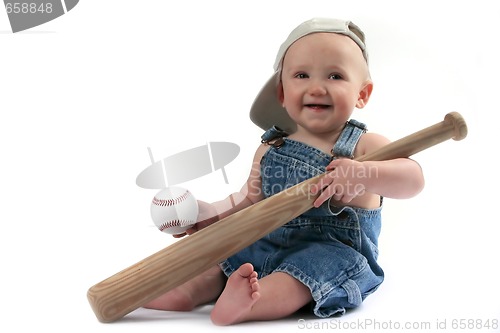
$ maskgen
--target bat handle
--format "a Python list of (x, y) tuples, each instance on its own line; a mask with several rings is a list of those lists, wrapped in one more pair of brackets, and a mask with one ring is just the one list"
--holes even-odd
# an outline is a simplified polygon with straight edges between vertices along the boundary
[(466, 123), (463, 117), (457, 112), (451, 112), (447, 114), (446, 114), (444, 119), (444, 123), (445, 122), (452, 125), (454, 130), (454, 135), (452, 136), (452, 140), (459, 141), (463, 139), (467, 136), (468, 131)]
[(464, 139), (467, 135), (467, 126), (465, 121), (458, 112), (451, 112), (445, 115), (444, 120), (436, 124), (423, 129), (408, 136), (400, 139), (389, 144), (374, 152), (355, 158), (359, 161), (379, 161), (398, 158), (409, 157), (421, 151), (451, 138), (458, 141)]

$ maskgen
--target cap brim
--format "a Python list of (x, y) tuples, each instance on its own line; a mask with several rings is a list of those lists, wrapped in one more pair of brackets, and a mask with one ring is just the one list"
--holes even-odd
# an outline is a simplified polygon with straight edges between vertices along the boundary
[(296, 131), (296, 125), (288, 115), (287, 111), (282, 106), (277, 96), (277, 85), (279, 72), (275, 72), (262, 88), (253, 103), (250, 112), (250, 118), (252, 122), (264, 130), (271, 128), (272, 126), (276, 126), (288, 133), (292, 133)]

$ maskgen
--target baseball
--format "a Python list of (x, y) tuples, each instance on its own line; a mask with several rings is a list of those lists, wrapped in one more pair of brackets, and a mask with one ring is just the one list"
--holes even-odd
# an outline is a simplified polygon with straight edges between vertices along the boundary
[(154, 197), (151, 204), (151, 216), (155, 224), (160, 231), (173, 235), (182, 233), (194, 224), (196, 223), (199, 209), (198, 206), (197, 201), (189, 190), (179, 187), (168, 187), (158, 192)]

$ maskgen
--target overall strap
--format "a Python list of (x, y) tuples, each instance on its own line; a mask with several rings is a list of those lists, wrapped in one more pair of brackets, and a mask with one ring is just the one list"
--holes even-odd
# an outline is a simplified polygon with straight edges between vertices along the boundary
[(363, 134), (368, 130), (365, 124), (355, 120), (351, 118), (346, 124), (343, 130), (334, 146), (331, 151), (332, 155), (333, 155), (332, 159), (340, 157), (354, 158), (354, 151), (357, 144), (362, 134)]
[(280, 128), (276, 126), (273, 126), (264, 133), (261, 137), (261, 143), (264, 143), (275, 146), (277, 148), (281, 147), (282, 144), (283, 146), (284, 141), (284, 137), (288, 136), (288, 133), (287, 133)]

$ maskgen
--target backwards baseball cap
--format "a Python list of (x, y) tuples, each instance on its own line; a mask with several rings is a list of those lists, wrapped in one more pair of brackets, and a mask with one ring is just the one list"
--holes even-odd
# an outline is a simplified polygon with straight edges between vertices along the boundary
[(265, 130), (269, 129), (273, 126), (277, 126), (281, 129), (289, 133), (295, 132), (296, 128), (294, 121), (290, 118), (278, 99), (277, 94), (277, 86), (279, 82), (283, 59), (287, 51), (292, 44), (299, 39), (305, 36), (313, 33), (324, 32), (341, 34), (349, 37), (359, 46), (366, 61), (368, 62), (368, 56), (365, 44), (365, 37), (360, 28), (350, 21), (345, 21), (337, 19), (321, 18), (314, 18), (304, 22), (294, 29), (279, 49), (274, 65), (274, 73), (271, 77), (265, 84), (255, 99), (250, 111), (250, 118), (256, 125)]

